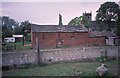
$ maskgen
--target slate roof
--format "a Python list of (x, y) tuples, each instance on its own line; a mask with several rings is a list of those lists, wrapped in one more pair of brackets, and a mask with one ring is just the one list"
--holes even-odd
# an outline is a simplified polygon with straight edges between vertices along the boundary
[(89, 37), (102, 37), (100, 36), (109, 37), (115, 37), (116, 36), (113, 32), (107, 31), (93, 31), (89, 32)]
[(62, 26), (58, 25), (41, 25), (31, 24), (31, 31), (34, 32), (88, 32), (88, 31), (85, 27), (79, 26), (75, 26), (61, 25)]
[(96, 27), (97, 26), (96, 21), (91, 21), (91, 23), (92, 27)]

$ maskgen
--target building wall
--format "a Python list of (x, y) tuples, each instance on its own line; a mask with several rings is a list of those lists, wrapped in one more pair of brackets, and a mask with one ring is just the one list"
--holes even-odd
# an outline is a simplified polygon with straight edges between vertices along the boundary
[(106, 44), (106, 38), (104, 37), (95, 37), (93, 38), (89, 38), (89, 44), (95, 45), (94, 44), (101, 46), (107, 45)]
[[(105, 37), (93, 38), (88, 37), (88, 32), (82, 32), (78, 33), (32, 33), (32, 45), (35, 49), (36, 45), (36, 40), (37, 36), (39, 36), (39, 40), (40, 48), (55, 48), (57, 46), (58, 42), (60, 42), (62, 47), (74, 46), (78, 46), (91, 45), (96, 44), (102, 46), (100, 45), (105, 45)], [(60, 41), (57, 41), (58, 40)]]

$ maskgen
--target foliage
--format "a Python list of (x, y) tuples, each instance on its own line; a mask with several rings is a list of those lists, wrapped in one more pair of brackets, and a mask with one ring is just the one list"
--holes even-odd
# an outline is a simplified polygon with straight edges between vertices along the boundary
[(29, 29), (30, 31), (30, 24), (28, 20), (24, 21), (20, 23), (11, 18), (7, 16), (4, 16), (0, 17), (1, 22), (2, 20), (2, 26), (1, 24), (2, 28), (2, 37), (3, 39), (7, 37), (12, 37), (13, 34), (20, 35), (25, 34), (24, 35), (28, 34), (26, 33), (27, 32), (23, 33), (23, 31)]
[(13, 19), (10, 18), (6, 16), (2, 16), (4, 17), (1, 17), (2, 21), (2, 27), (4, 27), (4, 26), (8, 28), (9, 29), (13, 30), (15, 25), (16, 27), (19, 23)]
[(118, 16), (118, 18), (116, 22), (116, 29), (115, 33), (118, 34), (116, 35), (120, 37), (120, 9), (119, 9), (118, 13), (119, 11)]
[(26, 41), (30, 42), (31, 40), (31, 34), (29, 32), (26, 37)]
[[(30, 33), (31, 25), (30, 27), (30, 22), (27, 20), (23, 22), (22, 21), (20, 27), (22, 27), (23, 35), (26, 36), (27, 36), (27, 33)], [(25, 30), (29, 30), (29, 32), (28, 32)]]
[(24, 30), (26, 29), (29, 30), (30, 28), (30, 23), (27, 19), (26, 21), (21, 22), (20, 26), (25, 28), (22, 29)]
[(19, 26), (16, 26), (14, 29), (14, 34), (18, 35), (22, 35), (23, 33), (23, 28)]
[(89, 19), (85, 16), (79, 16), (81, 17), (76, 17), (69, 22), (68, 25), (72, 25), (79, 26), (82, 24), (87, 28), (91, 27), (90, 26), (90, 22)]
[[(32, 47), (30, 46), (24, 46), (23, 47), (22, 42), (19, 42), (15, 43), (7, 43), (2, 45), (2, 51), (9, 51), (14, 50), (19, 51), (23, 50), (22, 51), (30, 49), (32, 49)], [(25, 45), (29, 45), (31, 43), (29, 42), (25, 42)]]
[(98, 46), (100, 45), (96, 43), (92, 43), (93, 46)]
[(100, 62), (104, 62), (108, 60), (103, 56), (100, 57), (98, 57), (97, 56), (96, 61)]
[(6, 16), (2, 16), (4, 17), (0, 17), (2, 20), (2, 38), (9, 37), (11, 37), (13, 33), (14, 27), (18, 25), (18, 23), (14, 20)]
[(111, 31), (114, 27), (115, 29), (115, 23), (118, 18), (118, 16), (119, 12), (118, 14), (119, 8), (118, 4), (117, 4), (114, 2), (106, 2), (104, 3), (103, 3), (97, 11), (96, 20), (96, 21), (99, 26), (100, 30), (104, 30), (103, 29)]
[(11, 37), (13, 33), (11, 29), (10, 29), (5, 26), (3, 27), (2, 28), (2, 38), (9, 37)]

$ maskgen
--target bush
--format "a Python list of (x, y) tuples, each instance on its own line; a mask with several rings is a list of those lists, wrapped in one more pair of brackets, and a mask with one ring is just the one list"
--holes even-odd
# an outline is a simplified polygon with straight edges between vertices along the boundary
[(99, 46), (99, 44), (95, 43), (93, 43), (93, 46)]
[(103, 56), (99, 56), (101, 57), (97, 57), (96, 60), (96, 61), (103, 62), (107, 61), (107, 58)]
[(25, 63), (27, 64), (23, 64), (18, 67), (18, 68), (23, 69), (27, 69), (32, 65), (29, 63)]
[(14, 49), (14, 43), (2, 43), (2, 51), (13, 51)]
[(27, 69), (32, 65), (29, 63), (26, 64), (23, 64), (19, 65), (13, 64), (11, 67), (10, 65), (8, 70), (14, 69), (12, 70), (19, 69)]

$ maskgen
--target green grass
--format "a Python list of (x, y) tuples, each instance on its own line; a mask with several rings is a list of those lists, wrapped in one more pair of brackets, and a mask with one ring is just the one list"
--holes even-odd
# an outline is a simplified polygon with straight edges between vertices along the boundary
[[(71, 62), (65, 63), (65, 62), (63, 63), (51, 64), (44, 66), (40, 67), (42, 66), (33, 66), (32, 68), (26, 69), (19, 69), (15, 70), (3, 71), (3, 76), (77, 76), (79, 72), (81, 72), (81, 76), (97, 76), (96, 72), (95, 74), (95, 69), (103, 63), (97, 62)], [(116, 73), (117, 73), (117, 68), (118, 70), (117, 64), (118, 64), (116, 60), (114, 60), (112, 61), (104, 62), (104, 63), (107, 67), (108, 65), (109, 73), (108, 75), (110, 76)]]
[[(23, 46), (22, 42), (18, 42), (20, 43), (15, 43), (16, 45), (16, 50), (21, 50), (30, 49), (32, 47), (30, 46)], [(30, 42), (26, 42), (23, 44), (30, 44)]]
[[(16, 51), (26, 50), (31, 48), (31, 46), (23, 46), (22, 42), (18, 42), (14, 43), (7, 43), (6, 45), (6, 49), (7, 47), (8, 51), (10, 51), (14, 50), (14, 46), (16, 46), (16, 50), (15, 48)], [(30, 44), (30, 42), (25, 42), (25, 44)]]

